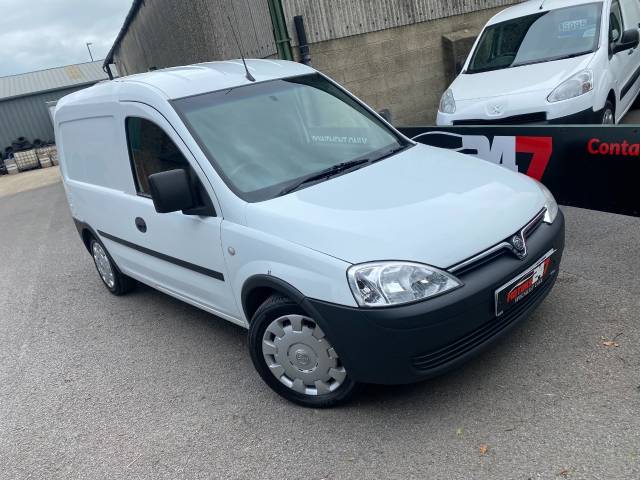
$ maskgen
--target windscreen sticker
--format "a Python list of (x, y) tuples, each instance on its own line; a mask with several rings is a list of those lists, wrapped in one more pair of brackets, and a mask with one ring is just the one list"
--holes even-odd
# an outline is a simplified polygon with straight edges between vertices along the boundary
[(596, 34), (596, 25), (588, 19), (580, 19), (578, 20), (572, 20), (559, 23), (559, 30), (558, 37), (559, 39), (574, 38), (594, 38)]
[(366, 129), (352, 128), (314, 128), (309, 131), (311, 142), (315, 144), (332, 144), (367, 145), (370, 141)]
[(578, 30), (585, 30), (589, 25), (588, 19), (579, 19), (577, 20), (573, 20), (562, 22), (560, 25), (560, 32), (564, 33), (577, 31)]

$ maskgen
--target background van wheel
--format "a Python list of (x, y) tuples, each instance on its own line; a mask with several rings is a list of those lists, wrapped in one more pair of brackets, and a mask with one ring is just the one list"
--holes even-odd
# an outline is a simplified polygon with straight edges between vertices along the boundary
[(111, 293), (115, 295), (123, 295), (133, 290), (136, 284), (134, 280), (120, 272), (102, 243), (94, 237), (90, 242), (90, 252), (92, 256), (98, 273), (104, 284)]
[(615, 108), (611, 101), (607, 101), (603, 111), (601, 123), (604, 125), (615, 125)]
[(346, 402), (352, 394), (356, 385), (348, 375), (330, 341), (316, 322), (293, 301), (281, 295), (272, 295), (258, 309), (252, 319), (249, 331), (249, 345), (252, 361), (263, 380), (276, 392), (285, 398), (302, 406), (316, 408), (327, 408)]

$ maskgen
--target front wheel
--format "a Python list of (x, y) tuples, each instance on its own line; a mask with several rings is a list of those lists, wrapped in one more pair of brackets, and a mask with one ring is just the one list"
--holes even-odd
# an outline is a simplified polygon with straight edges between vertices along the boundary
[(615, 108), (611, 101), (607, 101), (603, 111), (601, 123), (604, 125), (615, 125)]
[(328, 408), (346, 402), (352, 394), (356, 384), (352, 381), (330, 341), (317, 323), (294, 302), (282, 295), (272, 295), (259, 307), (252, 319), (249, 332), (249, 344), (251, 357), (255, 367), (262, 378), (274, 391), (286, 399), (303, 406), (315, 408)]

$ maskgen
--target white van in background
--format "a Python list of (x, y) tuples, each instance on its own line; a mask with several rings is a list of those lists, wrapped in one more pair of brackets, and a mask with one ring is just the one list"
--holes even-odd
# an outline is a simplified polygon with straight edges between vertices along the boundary
[[(357, 382), (406, 383), (429, 378), (462, 363), (528, 316), (549, 293), (557, 277), (564, 244), (564, 218), (550, 192), (535, 180), (473, 157), (413, 143), (337, 84), (308, 66), (284, 61), (248, 60), (249, 76), (240, 62), (220, 62), (167, 69), (101, 83), (61, 99), (54, 113), (62, 176), (72, 216), (105, 286), (114, 294), (125, 294), (139, 281), (248, 329), (250, 355), (264, 381), (283, 397), (306, 406), (325, 407), (347, 400)], [(228, 369), (238, 368), (230, 358)]]
[(489, 21), (479, 36), (460, 74), (442, 96), (437, 119), (437, 125), (504, 124), (613, 124), (619, 122), (630, 108), (640, 91), (640, 50), (638, 46), (640, 19), (640, 0), (530, 0), (501, 11)]

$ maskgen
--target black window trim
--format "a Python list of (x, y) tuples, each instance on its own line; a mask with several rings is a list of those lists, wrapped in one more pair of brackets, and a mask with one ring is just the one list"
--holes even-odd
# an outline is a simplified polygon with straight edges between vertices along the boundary
[(617, 4), (620, 15), (620, 20), (621, 24), (620, 26), (621, 30), (619, 33), (619, 38), (617, 42), (612, 42), (616, 44), (621, 42), (625, 29), (624, 13), (623, 12), (622, 6), (619, 0), (612, 0), (609, 11), (609, 15), (607, 16), (608, 26), (606, 34), (607, 40), (607, 45), (609, 60), (613, 58), (614, 54), (613, 53), (612, 44), (609, 39), (609, 35), (611, 27), (610, 17), (613, 12), (614, 5)]
[(137, 171), (134, 160), (131, 146), (131, 142), (129, 130), (129, 121), (131, 118), (135, 118), (147, 120), (146, 118), (132, 115), (127, 115), (124, 119), (124, 124), (126, 140), (128, 156), (135, 190), (137, 196), (149, 199), (151, 199), (151, 195), (141, 191)]

